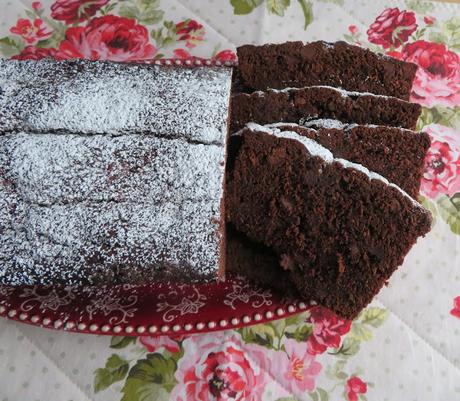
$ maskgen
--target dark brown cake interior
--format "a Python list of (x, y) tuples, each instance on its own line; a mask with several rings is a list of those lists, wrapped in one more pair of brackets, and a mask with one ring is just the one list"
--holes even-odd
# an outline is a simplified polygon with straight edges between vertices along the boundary
[(264, 90), (268, 88), (282, 89), (288, 87), (301, 87), (317, 85), (326, 85), (338, 87), (353, 91), (367, 92), (398, 97), (405, 100), (409, 99), (410, 91), (417, 67), (416, 65), (376, 54), (369, 50), (361, 47), (348, 44), (342, 41), (331, 43), (320, 41), (304, 44), (299, 41), (279, 44), (268, 44), (261, 46), (245, 45), (238, 48), (237, 52), (242, 83), (253, 90)]
[(277, 124), (277, 128), (287, 131), (294, 131), (300, 135), (314, 140), (331, 151), (336, 158), (342, 158), (362, 165), (386, 178), (400, 187), (415, 199), (419, 195), (420, 181), (423, 173), (425, 156), (430, 146), (430, 139), (427, 133), (421, 133), (392, 127), (365, 125), (345, 125), (341, 128), (325, 128), (319, 120), (317, 126), (313, 120), (309, 124), (313, 129), (291, 124), (281, 125)]
[(429, 231), (431, 220), (429, 213), (395, 188), (375, 179), (371, 180), (363, 173), (354, 169), (346, 168), (336, 162), (328, 163), (319, 157), (312, 157), (303, 144), (296, 140), (276, 137), (266, 133), (247, 130), (234, 139), (236, 156), (229, 165), (230, 170), (227, 189), (227, 217), (237, 230), (246, 234), (251, 241), (264, 244), (273, 250), (290, 280), (303, 298), (312, 300), (330, 308), (343, 317), (352, 318), (368, 304), (398, 266), (402, 264), (404, 257), (419, 236)]
[(299, 123), (300, 120), (307, 120), (313, 118), (329, 118), (348, 123), (366, 124), (366, 123), (399, 127), (414, 129), (422, 107), (415, 103), (410, 103), (397, 98), (345, 92), (333, 88), (316, 86), (318, 87), (294, 88), (280, 91), (274, 90), (260, 91), (249, 94), (245, 93), (235, 93), (231, 99), (232, 108), (231, 117), (231, 133), (243, 128), (246, 123), (253, 122), (260, 124), (267, 124), (281, 122)]

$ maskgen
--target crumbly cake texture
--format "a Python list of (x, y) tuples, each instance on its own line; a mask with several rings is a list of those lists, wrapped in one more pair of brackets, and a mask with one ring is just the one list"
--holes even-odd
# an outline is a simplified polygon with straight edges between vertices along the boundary
[(229, 167), (227, 190), (227, 220), (251, 240), (269, 247), (278, 255), (279, 265), (285, 270), (286, 278), (299, 292), (302, 297), (328, 307), (343, 317), (352, 318), (368, 304), (397, 268), (418, 237), (427, 233), (431, 224), (431, 215), (400, 188), (362, 166), (342, 159), (335, 159), (328, 150), (309, 138), (302, 137), (295, 133), (253, 125), (231, 138), (234, 142)]
[[(13, 85), (3, 80), (0, 115), (5, 116), (14, 108), (23, 115), (15, 113), (17, 126), (3, 127), (0, 139), (0, 261), (0, 283), (16, 285), (25, 284), (56, 284), (79, 285), (109, 283), (130, 283), (165, 280), (192, 282), (215, 279), (222, 272), (225, 260), (223, 195), (228, 112), (231, 77), (231, 69), (159, 69), (155, 67), (132, 66), (134, 72), (141, 72), (149, 82), (144, 82), (139, 74), (135, 80), (121, 64), (81, 62), (60, 63), (45, 61), (55, 78), (58, 103), (64, 105), (65, 118), (54, 120), (49, 116), (56, 113), (52, 92), (41, 93), (35, 80), (29, 95), (38, 94), (37, 109), (29, 98), (25, 108), (17, 108), (19, 94), (11, 93)], [(79, 123), (77, 110), (70, 110), (84, 99), (84, 88), (89, 81), (108, 95), (102, 102), (111, 102), (107, 91), (114, 88), (113, 107), (126, 115), (117, 122), (106, 120), (102, 109), (94, 103), (95, 114), (83, 112)], [(142, 91), (137, 94), (139, 102), (130, 106), (129, 112), (124, 112), (120, 88), (128, 89), (131, 84), (141, 86), (161, 97), (143, 111)], [(38, 71), (53, 83), (41, 67), (26, 63), (2, 64), (0, 75), (5, 76), (4, 68), (12, 73), (17, 70), (16, 85), (26, 91), (25, 82)], [(183, 87), (174, 96), (166, 77), (169, 71), (176, 84)], [(72, 84), (67, 84), (63, 75), (68, 66)], [(149, 80), (148, 70), (154, 76), (162, 75), (160, 80)], [(68, 92), (77, 93), (82, 97), (74, 100)], [(118, 68), (122, 77), (126, 73), (127, 82), (117, 76)], [(94, 91), (90, 91), (88, 102), (92, 104)], [(119, 87), (110, 88), (109, 83), (119, 82)], [(79, 78), (76, 71), (90, 74)], [(100, 133), (107, 122), (108, 132)], [(200, 94), (191, 95), (192, 86)], [(41, 120), (40, 112), (50, 113)], [(34, 129), (16, 130), (28, 125)], [(68, 130), (65, 123), (67, 117), (70, 121)], [(181, 115), (184, 104), (188, 109)], [(166, 96), (173, 96), (168, 104)]]
[[(227, 121), (223, 117), (228, 109), (226, 97), (230, 90), (231, 80), (231, 67), (206, 67), (182, 68), (141, 64), (81, 60), (59, 61), (48, 59), (39, 61), (0, 60), (0, 131), (29, 130), (44, 132), (59, 131), (91, 134), (98, 133), (108, 133), (112, 134), (154, 132), (156, 136), (171, 138), (178, 136), (191, 142), (224, 144)], [(216, 115), (221, 117), (217, 122)]]
[(397, 97), (405, 100), (409, 99), (412, 84), (417, 68), (415, 64), (405, 62), (371, 52), (370, 50), (341, 41), (330, 43), (321, 41), (305, 43), (298, 41), (279, 44), (268, 44), (260, 46), (246, 45), (237, 48), (239, 75), (242, 83), (235, 83), (234, 88), (246, 87), (252, 90), (265, 90), (269, 88), (281, 89), (288, 87), (302, 87), (318, 85), (327, 85), (360, 92), (366, 92)]
[(281, 122), (298, 123), (303, 120), (307, 120), (315, 118), (330, 118), (349, 123), (365, 124), (369, 123), (414, 129), (421, 112), (421, 108), (419, 104), (409, 102), (393, 97), (346, 91), (336, 88), (325, 86), (314, 86), (303, 88), (288, 88), (280, 90), (272, 89), (250, 93), (235, 93), (231, 99), (231, 133), (243, 128), (246, 123), (251, 122), (262, 124)]
[(392, 127), (367, 124), (362, 125), (342, 123), (336, 120), (323, 119), (309, 121), (303, 126), (291, 123), (279, 123), (267, 125), (267, 127), (284, 131), (292, 131), (304, 137), (312, 139), (331, 151), (334, 157), (345, 159), (364, 166), (386, 178), (400, 187), (412, 197), (417, 198), (419, 194), (420, 184), (424, 169), (424, 160), (430, 145), (430, 139), (427, 133)]

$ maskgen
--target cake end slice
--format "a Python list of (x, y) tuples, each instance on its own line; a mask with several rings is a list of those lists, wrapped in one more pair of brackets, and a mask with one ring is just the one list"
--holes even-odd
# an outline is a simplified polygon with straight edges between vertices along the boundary
[(341, 316), (349, 318), (356, 316), (372, 299), (403, 261), (405, 256), (418, 238), (430, 230), (432, 215), (400, 189), (383, 178), (359, 165), (340, 159), (334, 159), (330, 152), (314, 141), (304, 138), (293, 132), (285, 132), (255, 125), (251, 126), (232, 137), (232, 154), (230, 159), (227, 189), (227, 220), (251, 240), (269, 247), (278, 256), (278, 264), (284, 271), (286, 277), (298, 291), (301, 297), (328, 307)]

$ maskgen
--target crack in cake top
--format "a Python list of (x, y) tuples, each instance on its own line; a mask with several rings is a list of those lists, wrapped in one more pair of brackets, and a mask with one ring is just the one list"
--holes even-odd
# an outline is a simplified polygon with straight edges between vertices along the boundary
[(85, 60), (55, 61), (47, 58), (38, 63), (34, 61), (0, 60), (0, 131), (24, 130), (68, 132), (83, 134), (155, 133), (155, 135), (167, 138), (176, 138), (178, 133), (185, 141), (209, 144), (224, 144), (227, 127), (226, 113), (231, 81), (231, 67), (176, 67), (141, 64), (127, 64)]

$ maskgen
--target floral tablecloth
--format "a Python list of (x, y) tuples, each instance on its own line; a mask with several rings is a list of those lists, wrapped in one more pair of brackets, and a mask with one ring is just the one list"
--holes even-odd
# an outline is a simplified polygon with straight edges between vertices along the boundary
[(435, 223), (432, 232), (415, 246), (400, 269), (371, 305), (353, 322), (341, 320), (320, 306), (298, 316), (238, 330), (186, 337), (130, 338), (81, 335), (47, 330), (0, 320), (0, 401), (31, 400), (35, 401), (118, 400), (128, 401), (187, 400), (265, 400), (287, 401), (302, 400), (452, 401), (460, 399), (460, 14), (460, 5), (416, 1), (304, 0), (100, 0), (12, 1), (2, 0), (0, 11), (0, 52), (2, 56), (23, 59), (38, 59), (49, 56), (61, 59), (80, 57), (122, 61), (169, 57), (211, 57), (223, 61), (235, 59), (234, 49), (238, 44), (323, 39), (332, 41), (342, 39), (419, 65), (411, 99), (424, 105), (419, 128), (428, 132), (432, 140), (422, 184), (422, 201), (433, 213)]

